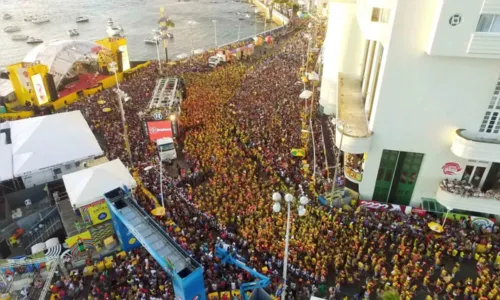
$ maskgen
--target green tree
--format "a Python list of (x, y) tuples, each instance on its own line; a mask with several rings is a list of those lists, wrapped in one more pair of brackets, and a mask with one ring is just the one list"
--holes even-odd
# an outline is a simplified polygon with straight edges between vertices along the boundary
[(400, 295), (399, 295), (398, 291), (391, 289), (390, 290), (386, 290), (382, 295), (382, 300), (398, 300), (400, 299)]

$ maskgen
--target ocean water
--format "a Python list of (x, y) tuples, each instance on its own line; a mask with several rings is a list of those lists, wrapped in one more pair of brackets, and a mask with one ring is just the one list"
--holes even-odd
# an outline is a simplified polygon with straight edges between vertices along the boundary
[[(203, 0), (195, 1), (161, 0), (0, 0), (0, 66), (4, 66), (21, 61), (24, 57), (35, 45), (29, 45), (22, 41), (12, 41), (10, 37), (14, 34), (27, 35), (42, 39), (45, 43), (52, 40), (73, 39), (95, 41), (106, 37), (107, 18), (112, 18), (115, 23), (122, 26), (128, 43), (129, 54), (130, 60), (144, 60), (156, 58), (156, 46), (144, 44), (144, 40), (152, 36), (152, 29), (158, 28), (159, 11), (161, 6), (165, 7), (165, 14), (171, 18), (176, 25), (171, 31), (175, 37), (169, 41), (169, 58), (173, 58), (177, 55), (183, 53), (189, 53), (191, 49), (191, 35), (194, 49), (205, 49), (215, 46), (215, 29), (212, 20), (217, 20), (217, 41), (219, 45), (235, 41), (238, 36), (238, 28), (241, 21), (240, 38), (253, 35), (255, 30), (255, 21), (254, 9), (244, 0), (240, 2), (228, 0)], [(29, 15), (49, 17), (50, 22), (38, 25), (23, 20)], [(264, 24), (263, 17), (257, 16), (257, 31), (269, 30), (274, 24)], [(3, 33), (3, 28), (10, 25), (16, 25), (21, 27), (21, 31), (14, 33)], [(75, 19), (80, 16), (90, 17), (90, 22), (76, 24)], [(70, 29), (77, 29), (80, 35), (71, 39), (66, 32)], [(2, 20), (3, 13), (9, 13), (14, 17), (10, 20)], [(189, 21), (197, 22), (190, 29)], [(163, 51), (160, 57), (164, 57)]]

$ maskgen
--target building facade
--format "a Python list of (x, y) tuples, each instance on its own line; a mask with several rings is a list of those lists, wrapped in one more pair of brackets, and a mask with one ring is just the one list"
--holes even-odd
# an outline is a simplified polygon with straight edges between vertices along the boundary
[(500, 203), (495, 200), (500, 183), (500, 0), (357, 0), (332, 0), (329, 9), (329, 21), (324, 49), (322, 86), (320, 103), (325, 113), (336, 116), (336, 145), (344, 151), (344, 172), (350, 186), (358, 191), (361, 199), (416, 206), (437, 205), (448, 209), (500, 214)]

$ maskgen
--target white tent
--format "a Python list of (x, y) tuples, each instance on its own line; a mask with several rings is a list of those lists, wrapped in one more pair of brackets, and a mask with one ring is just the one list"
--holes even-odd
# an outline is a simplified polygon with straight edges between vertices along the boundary
[(104, 154), (96, 139), (82, 115), (80, 111), (69, 112), (14, 121), (10, 122), (12, 145), (13, 167), (13, 173), (16, 177), (45, 170), (58, 165), (80, 161)]
[(115, 159), (115, 160), (83, 170), (65, 175), (63, 175), (63, 180), (72, 206), (79, 208), (97, 201), (103, 198), (104, 194), (114, 189), (125, 186), (131, 189), (136, 187), (137, 185), (133, 177), (129, 172), (127, 168), (119, 159)]
[(74, 63), (78, 61), (88, 62), (90, 60), (96, 61), (96, 52), (101, 46), (91, 42), (80, 40), (56, 40), (41, 44), (31, 50), (24, 58), (23, 62), (34, 62), (38, 61), (42, 64), (47, 65), (49, 69), (49, 73), (53, 75), (56, 88), (60, 84), (62, 80), (72, 68)]

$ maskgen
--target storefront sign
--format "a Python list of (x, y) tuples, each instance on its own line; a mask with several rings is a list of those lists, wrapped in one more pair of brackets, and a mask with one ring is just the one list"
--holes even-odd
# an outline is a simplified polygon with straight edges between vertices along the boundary
[(458, 163), (453, 162), (449, 162), (442, 166), (443, 173), (446, 175), (454, 175), (460, 172), (462, 169)]

